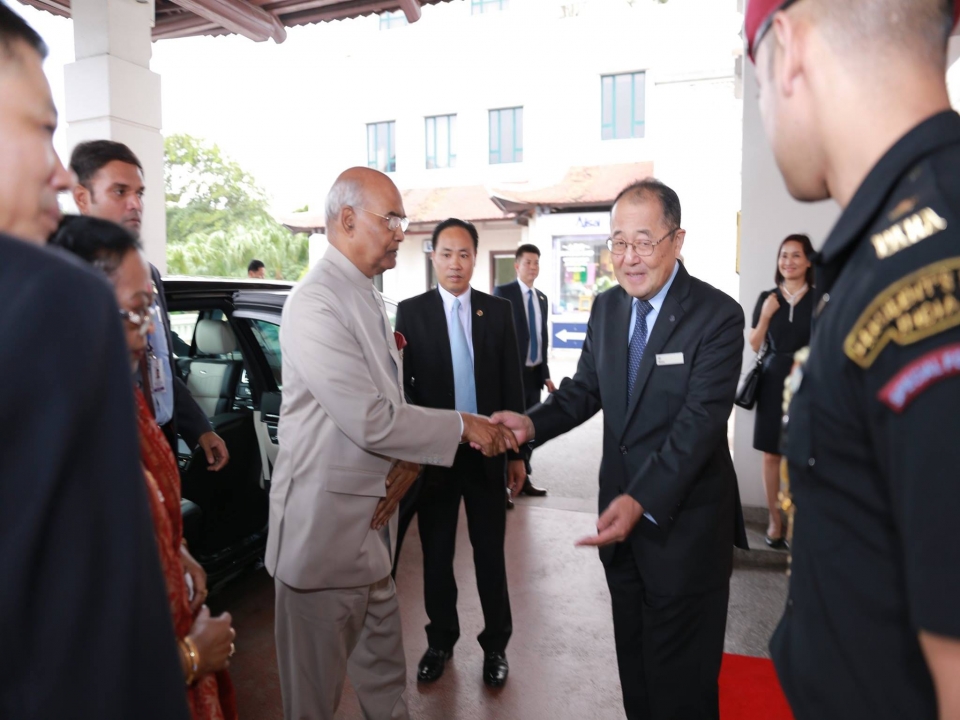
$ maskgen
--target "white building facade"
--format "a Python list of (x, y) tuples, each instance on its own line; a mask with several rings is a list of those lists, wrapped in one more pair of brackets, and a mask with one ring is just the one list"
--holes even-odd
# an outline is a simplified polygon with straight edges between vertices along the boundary
[[(421, 199), (405, 209), (415, 222), (401, 250), (398, 269), (383, 276), (383, 292), (399, 301), (430, 288), (428, 235), (436, 221), (453, 214), (477, 222), (481, 237), (474, 287), (484, 291), (512, 276), (512, 257), (519, 243), (531, 242), (542, 250), (540, 287), (550, 298), (554, 323), (585, 323), (593, 296), (612, 282), (612, 264), (604, 243), (608, 235), (610, 190), (586, 203), (577, 194), (585, 189), (567, 174), (584, 167), (601, 185), (606, 168), (616, 166), (623, 185), (650, 173), (678, 190), (684, 210), (685, 262), (691, 272), (736, 297), (737, 214), (739, 210), (742, 106), (736, 92), (735, 65), (741, 46), (738, 34), (742, 21), (736, 0), (693, 0), (663, 4), (650, 0), (590, 0), (566, 5), (556, 0), (458, 0), (424, 8), (422, 20), (409, 26), (396, 16), (369, 17), (338, 24), (313, 71), (319, 90), (338, 110), (323, 120), (323, 129), (310, 153), (317, 158), (321, 189), (329, 186), (338, 172), (355, 164), (387, 170), (400, 189)], [(532, 193), (547, 188), (544, 206), (529, 204), (517, 218), (477, 196)], [(470, 187), (476, 191), (467, 203), (447, 189)]]

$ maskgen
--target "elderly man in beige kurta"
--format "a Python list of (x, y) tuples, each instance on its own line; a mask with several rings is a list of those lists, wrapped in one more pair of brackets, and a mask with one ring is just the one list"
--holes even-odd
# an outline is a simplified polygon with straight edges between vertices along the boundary
[(327, 199), (327, 231), (331, 247), (293, 292), (284, 309), (281, 327), (283, 398), (279, 427), (280, 448), (270, 494), (270, 524), (265, 566), (275, 579), (277, 651), (286, 720), (332, 720), (340, 699), (345, 675), (349, 676), (368, 720), (401, 720), (408, 717), (404, 696), (406, 673), (398, 606), (391, 571), (397, 524), (394, 509), (423, 464), (451, 466), (460, 441), (470, 442), (490, 456), (502, 453), (514, 438), (482, 417), (407, 405), (403, 399), (402, 360), (380, 293), (374, 288), (373, 277), (394, 266), (405, 223), (401, 196), (390, 179), (374, 170), (354, 168), (340, 176)]

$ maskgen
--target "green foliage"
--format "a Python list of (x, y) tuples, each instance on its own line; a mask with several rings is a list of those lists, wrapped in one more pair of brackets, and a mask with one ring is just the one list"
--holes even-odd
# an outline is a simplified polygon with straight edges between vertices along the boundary
[(172, 274), (224, 277), (246, 277), (248, 262), (255, 257), (265, 263), (268, 278), (299, 279), (308, 265), (308, 236), (304, 234), (293, 234), (279, 224), (257, 221), (244, 226), (238, 226), (229, 231), (220, 230), (209, 233), (195, 233), (184, 241), (168, 244), (167, 252), (168, 272)]
[(266, 194), (251, 176), (235, 162), (224, 156), (218, 146), (188, 135), (174, 135), (165, 139), (166, 164), (165, 169), (168, 269), (170, 273), (222, 277), (246, 277), (246, 267), (253, 257), (265, 262), (269, 278), (299, 279), (306, 269), (308, 262), (308, 241), (306, 235), (295, 235), (275, 221), (268, 212)]

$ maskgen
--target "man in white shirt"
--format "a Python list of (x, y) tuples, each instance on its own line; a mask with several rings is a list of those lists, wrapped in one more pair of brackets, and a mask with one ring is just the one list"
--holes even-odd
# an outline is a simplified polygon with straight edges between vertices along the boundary
[[(524, 408), (521, 363), (510, 304), (469, 287), (476, 263), (478, 235), (474, 225), (454, 218), (440, 223), (433, 233), (433, 261), (439, 285), (436, 289), (399, 303), (396, 328), (407, 340), (403, 365), (404, 389), (409, 402), (421, 407), (491, 414), (499, 407)], [(452, 468), (428, 467), (401, 505), (401, 526), (405, 529), (416, 512), (423, 551), (425, 608), (430, 622), (426, 628), (428, 647), (417, 668), (420, 683), (439, 680), (460, 634), (457, 606), (457, 587), (453, 567), (461, 498), (465, 506), (480, 599), (484, 617), (484, 629), (477, 639), (484, 652), (482, 679), (491, 688), (505, 684), (509, 670), (505, 652), (512, 630), (504, 552), (505, 523), (504, 480), (507, 476), (512, 489), (519, 490), (525, 478), (524, 460), (517, 454), (486, 457), (465, 444), (457, 452)]]

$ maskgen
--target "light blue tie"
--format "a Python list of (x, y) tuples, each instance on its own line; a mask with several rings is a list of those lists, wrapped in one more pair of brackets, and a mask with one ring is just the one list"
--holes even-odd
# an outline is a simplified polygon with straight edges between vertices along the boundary
[(530, 362), (536, 363), (538, 356), (538, 337), (535, 310), (533, 299), (533, 292), (532, 289), (528, 291), (528, 318), (530, 341)]
[(450, 341), (455, 383), (455, 409), (462, 412), (477, 413), (477, 404), (473, 360), (471, 356), (464, 328), (460, 318), (459, 312), (461, 305), (459, 299), (455, 299), (453, 305), (453, 316), (450, 324), (451, 332)]

